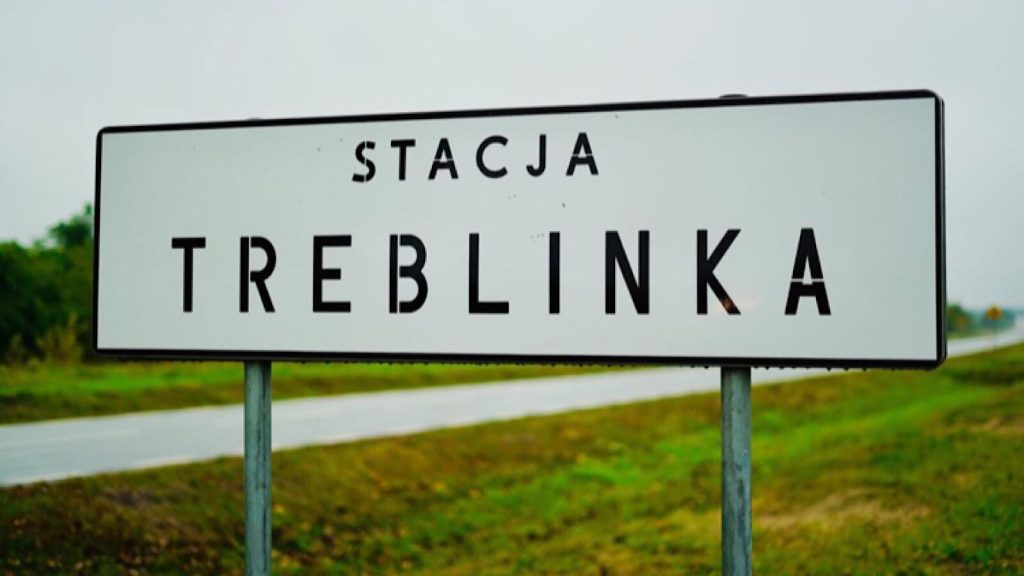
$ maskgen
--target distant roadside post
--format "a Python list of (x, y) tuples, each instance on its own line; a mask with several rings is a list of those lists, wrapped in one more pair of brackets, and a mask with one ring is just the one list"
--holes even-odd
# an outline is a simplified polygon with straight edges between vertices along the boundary
[(728, 575), (751, 573), (750, 367), (935, 368), (946, 356), (945, 317), (942, 101), (930, 91), (748, 98), (103, 128), (97, 136), (94, 344), (98, 354), (122, 357), (245, 361), (246, 573), (270, 573), (271, 361), (275, 359), (436, 362), (619, 363), (722, 366), (723, 569)]
[(1004, 314), (1002, 308), (994, 305), (988, 308), (985, 313), (986, 319), (994, 331), (996, 330), (997, 323), (1004, 318)]
[(1004, 317), (1004, 312), (999, 306), (993, 305), (985, 311), (985, 318), (990, 328), (993, 340), (993, 347), (995, 344), (995, 338), (998, 332), (999, 327), (999, 323)]

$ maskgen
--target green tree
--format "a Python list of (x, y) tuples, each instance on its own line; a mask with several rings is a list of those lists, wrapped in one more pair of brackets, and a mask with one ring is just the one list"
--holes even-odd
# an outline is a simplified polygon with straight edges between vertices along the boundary
[(66, 250), (92, 244), (93, 234), (93, 212), (91, 204), (86, 204), (82, 212), (73, 216), (68, 220), (54, 225), (48, 232), (48, 239), (57, 247), (62, 250)]
[(947, 306), (947, 332), (954, 333), (966, 332), (970, 330), (974, 327), (975, 321), (973, 316), (959, 304), (954, 303)]
[(21, 335), (24, 342), (32, 343), (49, 328), (64, 319), (63, 298), (58, 280), (58, 273), (51, 258), (46, 258), (37, 248), (25, 248), (13, 242), (0, 243), (0, 300), (3, 304), (0, 308), (0, 348), (5, 350), (10, 347), (12, 339), (17, 335)]
[(87, 205), (81, 212), (51, 228), (46, 239), (26, 248), (15, 242), (0, 243), (0, 352), (16, 348), (18, 356), (24, 353), (42, 355), (41, 345), (51, 346), (50, 354), (73, 359), (67, 334), (72, 334), (79, 350), (88, 349), (91, 336), (92, 301), (93, 219), (91, 206)]
[(59, 288), (61, 304), (63, 311), (59, 324), (66, 329), (68, 319), (72, 317), (79, 319), (72, 324), (77, 340), (83, 349), (88, 350), (90, 345), (92, 322), (92, 293), (94, 248), (93, 239), (93, 213), (91, 205), (87, 204), (82, 211), (64, 222), (58, 223), (49, 230), (48, 236), (52, 243), (52, 247), (48, 252), (48, 256), (52, 259), (60, 277)]

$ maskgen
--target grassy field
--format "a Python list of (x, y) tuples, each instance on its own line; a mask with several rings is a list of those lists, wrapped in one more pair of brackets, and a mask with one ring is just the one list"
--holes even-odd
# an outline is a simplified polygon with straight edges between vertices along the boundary
[[(336, 446), (275, 453), (273, 527), (275, 574), (408, 574), (473, 575), (504, 574), (716, 574), (719, 570), (719, 407), (717, 395), (705, 395)], [(1024, 574), (1024, 345), (1002, 351), (953, 360), (933, 373), (887, 372), (850, 373), (754, 390), (754, 571), (761, 574)], [(240, 459), (0, 490), (0, 574), (239, 574), (243, 561), (242, 472)]]
[[(39, 365), (14, 368), (0, 365), (0, 424), (194, 406), (237, 403), (243, 401), (242, 364), (237, 362), (110, 362), (97, 364), (59, 365)], [(549, 366), (471, 365), (282, 363), (273, 365), (273, 398), (278, 399), (431, 386), (555, 375), (609, 369), (601, 366)]]

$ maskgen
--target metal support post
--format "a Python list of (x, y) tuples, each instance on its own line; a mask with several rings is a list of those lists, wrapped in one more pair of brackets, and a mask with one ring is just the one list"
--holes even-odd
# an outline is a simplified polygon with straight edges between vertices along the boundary
[(752, 570), (751, 454), (751, 369), (747, 367), (721, 367), (722, 434), (722, 550), (723, 572), (724, 576), (751, 576)]
[(245, 366), (244, 442), (245, 494), (245, 572), (247, 576), (269, 576), (271, 561), (271, 363), (267, 361), (246, 361)]

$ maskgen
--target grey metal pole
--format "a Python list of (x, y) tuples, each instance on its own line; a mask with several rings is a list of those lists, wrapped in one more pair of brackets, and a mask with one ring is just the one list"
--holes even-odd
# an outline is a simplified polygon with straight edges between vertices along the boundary
[(245, 403), (244, 407), (245, 465), (245, 572), (247, 576), (269, 576), (271, 564), (271, 364), (267, 361), (246, 361), (245, 366)]
[(723, 572), (724, 576), (750, 576), (752, 572), (751, 456), (751, 367), (721, 367), (722, 434), (722, 550)]
[[(722, 548), (723, 574), (727, 576), (750, 576), (752, 572), (751, 448), (751, 367), (721, 367), (722, 434)], [(725, 94), (720, 99), (737, 99), (746, 98), (746, 94)]]

